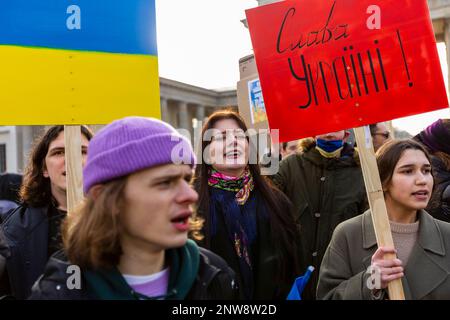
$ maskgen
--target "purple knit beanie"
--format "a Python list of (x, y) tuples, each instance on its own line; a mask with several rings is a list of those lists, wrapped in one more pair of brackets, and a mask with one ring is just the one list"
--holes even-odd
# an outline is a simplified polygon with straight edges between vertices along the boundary
[(144, 169), (159, 165), (172, 163), (179, 164), (183, 163), (194, 167), (196, 159), (189, 141), (168, 124), (157, 119), (140, 117), (128, 117), (115, 121), (104, 127), (89, 142), (87, 161), (83, 171), (84, 191), (87, 194), (92, 186), (110, 181)]

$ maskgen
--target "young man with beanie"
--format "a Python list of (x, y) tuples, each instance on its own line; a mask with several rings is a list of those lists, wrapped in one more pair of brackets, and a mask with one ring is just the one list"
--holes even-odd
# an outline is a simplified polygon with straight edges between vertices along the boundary
[(279, 171), (273, 178), (275, 183), (293, 202), (296, 215), (295, 219), (300, 231), (300, 245), (299, 252), (301, 263), (301, 267), (304, 271), (310, 265), (316, 269), (302, 295), (302, 299), (315, 299), (315, 295), (319, 269), (324, 254), (329, 243), (335, 227), (343, 221), (363, 213), (367, 208), (366, 192), (358, 156), (353, 147), (345, 141), (350, 133), (343, 130), (317, 136), (313, 139), (302, 139), (302, 146), (303, 152), (287, 158), (281, 162)]
[[(210, 252), (200, 248), (187, 237), (190, 230), (198, 238), (202, 223), (196, 219), (191, 207), (197, 201), (198, 195), (190, 186), (192, 170), (195, 165), (195, 157), (189, 142), (169, 125), (159, 120), (139, 117), (128, 117), (116, 121), (103, 128), (91, 142), (86, 165), (84, 169), (84, 189), (86, 196), (84, 203), (67, 219), (64, 231), (64, 252), (59, 252), (52, 257), (43, 276), (34, 286), (30, 299), (232, 299), (238, 296), (234, 280), (234, 273), (222, 259)], [(67, 288), (67, 279), (73, 275), (67, 272), (72, 264), (81, 268), (79, 287)]]

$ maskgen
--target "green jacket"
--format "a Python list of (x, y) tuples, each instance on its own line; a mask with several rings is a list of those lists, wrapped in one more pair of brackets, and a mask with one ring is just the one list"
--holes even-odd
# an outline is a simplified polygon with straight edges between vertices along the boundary
[[(368, 211), (362, 215), (347, 221), (338, 226), (335, 231), (322, 263), (317, 294), (317, 299), (337, 299), (366, 300), (374, 298), (367, 284), (369, 274), (365, 272), (371, 263), (371, 258), (377, 248), (377, 244), (370, 211)], [(420, 300), (425, 299), (446, 300), (450, 299), (450, 224), (434, 218), (422, 209), (419, 213), (419, 230), (418, 239), (411, 253), (408, 263), (404, 268), (403, 287), (406, 299)]]
[(273, 178), (274, 183), (287, 195), (294, 205), (295, 219), (300, 232), (300, 246), (299, 250), (300, 266), (304, 271), (310, 264), (316, 268), (309, 282), (304, 295), (304, 299), (314, 299), (318, 276), (318, 270), (334, 229), (339, 223), (362, 213), (368, 208), (364, 182), (357, 155), (353, 148), (346, 143), (341, 158), (324, 158), (315, 148), (315, 143), (310, 143), (302, 154), (291, 155), (281, 162), (279, 172)]

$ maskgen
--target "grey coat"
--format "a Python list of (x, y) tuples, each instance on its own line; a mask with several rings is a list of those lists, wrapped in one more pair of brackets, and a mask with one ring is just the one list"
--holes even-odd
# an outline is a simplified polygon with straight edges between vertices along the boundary
[[(317, 292), (317, 299), (348, 299), (357, 300), (374, 298), (366, 284), (370, 276), (366, 271), (371, 263), (371, 258), (377, 248), (377, 244), (370, 211), (366, 211), (363, 215), (351, 219), (340, 224), (335, 230), (331, 241), (325, 254), (321, 267)], [(412, 251), (404, 271), (405, 275), (402, 279), (403, 287), (406, 299), (419, 300), (432, 299), (436, 300), (450, 299), (450, 224), (433, 218), (426, 212), (422, 210), (419, 214), (419, 230), (418, 239)]]

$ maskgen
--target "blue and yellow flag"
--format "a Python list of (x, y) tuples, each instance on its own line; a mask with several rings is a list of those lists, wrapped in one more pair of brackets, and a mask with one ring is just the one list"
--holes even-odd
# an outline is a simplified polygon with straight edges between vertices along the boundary
[(155, 0), (6, 0), (0, 2), (0, 125), (90, 124), (105, 124), (115, 119), (130, 115), (160, 117), (160, 105), (155, 13)]

